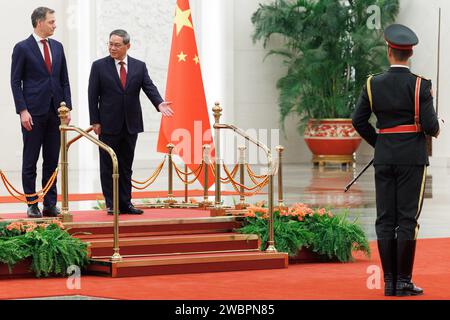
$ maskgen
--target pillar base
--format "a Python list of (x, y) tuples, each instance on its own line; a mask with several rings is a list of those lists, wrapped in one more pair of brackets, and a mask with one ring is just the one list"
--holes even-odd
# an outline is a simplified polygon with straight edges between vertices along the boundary
[(244, 210), (250, 206), (250, 204), (244, 203), (238, 203), (240, 204), (236, 204), (235, 207), (236, 210)]
[(172, 205), (177, 203), (177, 201), (176, 200), (172, 198), (168, 198), (168, 199), (163, 201), (163, 202), (165, 206), (165, 208), (169, 208)]
[(68, 223), (73, 222), (73, 215), (69, 213), (62, 213), (60, 216), (62, 222), (64, 223)]
[(203, 208), (206, 209), (212, 206), (213, 204), (212, 202), (208, 201), (204, 201), (199, 203), (199, 208)]
[(211, 217), (221, 216), (225, 216), (226, 214), (226, 209), (223, 207), (211, 207), (210, 209), (209, 207)]

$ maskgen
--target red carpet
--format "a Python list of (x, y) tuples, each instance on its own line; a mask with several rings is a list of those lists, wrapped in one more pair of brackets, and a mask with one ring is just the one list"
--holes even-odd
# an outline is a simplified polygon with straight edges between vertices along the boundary
[[(132, 192), (132, 199), (163, 199), (167, 198), (167, 191), (147, 191), (145, 192)], [(69, 201), (74, 201), (103, 200), (103, 196), (102, 193), (89, 193), (87, 194), (69, 194)], [(0, 196), (0, 203), (19, 203), (21, 202), (11, 196)], [(203, 197), (203, 190), (188, 190), (188, 197)], [(174, 197), (179, 198), (183, 198), (185, 195), (184, 190), (173, 190)], [(232, 191), (220, 191), (223, 196), (239, 195), (239, 193)], [(214, 191), (208, 191), (209, 196), (214, 196)], [(61, 201), (61, 195), (58, 195), (58, 201)]]
[[(277, 299), (288, 300), (319, 299), (342, 300), (346, 299), (369, 300), (383, 299), (398, 300), (403, 298), (393, 297), (384, 297), (382, 290), (369, 290), (366, 285), (368, 275), (367, 268), (372, 265), (380, 265), (375, 243), (372, 242), (373, 256), (371, 260), (358, 256), (356, 262), (344, 264), (340, 263), (305, 264), (290, 265), (288, 269), (179, 275), (111, 279), (87, 276), (81, 277), (81, 290), (70, 290), (66, 288), (67, 279), (50, 279), (0, 280), (0, 299), (23, 298), (68, 295), (82, 295), (120, 299), (141, 299), (176, 300), (201, 299), (207, 300), (228, 299)], [(426, 291), (421, 297), (404, 298), (410, 300), (423, 299), (450, 299), (450, 238), (443, 239), (424, 239), (418, 241), (414, 274), (414, 281)]]
[[(143, 215), (130, 215), (124, 214), (120, 215), (120, 221), (141, 220), (175, 219), (180, 218), (195, 218), (210, 217), (210, 213), (208, 210), (196, 209), (175, 209), (177, 208), (169, 209), (161, 209), (145, 209)], [(73, 222), (104, 222), (113, 221), (114, 217), (111, 215), (107, 215), (106, 211), (96, 210), (90, 211), (75, 211), (71, 212), (74, 218)], [(12, 213), (8, 214), (0, 214), (0, 219), (23, 219), (27, 218), (26, 213)]]

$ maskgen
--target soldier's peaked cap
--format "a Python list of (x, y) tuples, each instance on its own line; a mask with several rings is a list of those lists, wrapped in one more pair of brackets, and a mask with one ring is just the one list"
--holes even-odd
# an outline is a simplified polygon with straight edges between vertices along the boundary
[(408, 27), (401, 24), (392, 24), (385, 29), (384, 33), (385, 39), (390, 47), (400, 50), (412, 50), (413, 46), (417, 45), (419, 41), (417, 35)]

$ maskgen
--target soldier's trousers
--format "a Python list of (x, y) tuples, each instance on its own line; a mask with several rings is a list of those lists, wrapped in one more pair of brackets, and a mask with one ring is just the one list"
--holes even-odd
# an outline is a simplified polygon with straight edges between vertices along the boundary
[(425, 188), (426, 166), (386, 165), (375, 165), (376, 202), (377, 206), (376, 233), (378, 239), (416, 240), (419, 229), (418, 220), (422, 207)]

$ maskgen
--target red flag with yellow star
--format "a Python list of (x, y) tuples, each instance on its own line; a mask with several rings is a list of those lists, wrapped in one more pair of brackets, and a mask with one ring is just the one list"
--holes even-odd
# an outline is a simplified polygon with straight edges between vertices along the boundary
[[(166, 101), (171, 102), (175, 114), (171, 117), (162, 117), (157, 148), (158, 152), (167, 153), (167, 146), (170, 142), (175, 145), (173, 153), (179, 155), (187, 166), (193, 171), (197, 169), (202, 160), (204, 144), (209, 144), (213, 150), (213, 142), (204, 89), (195, 35), (190, 8), (189, 0), (177, 0), (177, 4), (174, 23), (166, 89)], [(208, 188), (214, 183), (214, 177), (209, 169)], [(200, 174), (198, 178), (200, 183), (204, 186), (204, 175)]]

